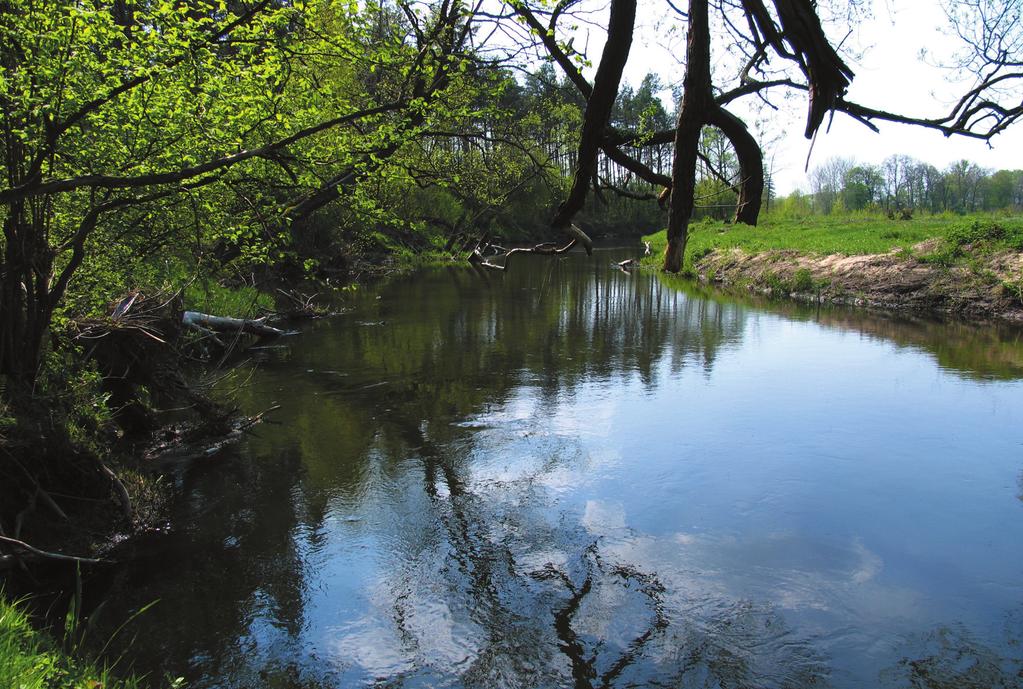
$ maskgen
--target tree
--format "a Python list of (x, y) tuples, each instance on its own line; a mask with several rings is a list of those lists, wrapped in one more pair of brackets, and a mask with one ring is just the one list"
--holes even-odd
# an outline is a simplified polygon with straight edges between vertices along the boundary
[[(773, 0), (770, 10), (764, 0), (718, 1), (714, 7), (722, 16), (730, 51), (746, 57), (737, 77), (737, 85), (727, 90), (717, 90), (711, 81), (709, 0), (690, 0), (687, 12), (677, 11), (689, 25), (684, 85), (676, 128), (644, 138), (647, 145), (673, 140), (675, 149), (670, 182), (633, 160), (622, 159), (619, 145), (639, 141), (639, 137), (606, 127), (602, 135), (592, 129), (583, 138), (594, 137), (612, 159), (648, 180), (672, 190), (664, 270), (676, 271), (681, 268), (696, 182), (696, 150), (701, 127), (714, 124), (732, 141), (742, 170), (735, 221), (756, 224), (763, 192), (763, 167), (760, 147), (743, 125), (724, 108), (729, 102), (752, 94), (762, 97), (776, 89), (803, 91), (809, 99), (805, 135), (812, 139), (829, 112), (842, 112), (876, 131), (875, 121), (889, 121), (937, 129), (947, 135), (960, 135), (989, 140), (1023, 116), (1023, 103), (1017, 103), (1013, 93), (1021, 78), (1021, 44), (1017, 4), (1003, 0), (974, 0), (954, 5), (949, 14), (951, 23), (969, 48), (959, 67), (975, 75), (975, 83), (945, 116), (929, 118), (910, 116), (861, 105), (845, 98), (847, 88), (854, 75), (825, 36), (815, 3), (805, 0)], [(521, 0), (514, 7), (557, 63), (588, 98), (589, 87), (572, 61), (573, 53), (556, 39), (557, 20), (573, 5), (570, 1), (554, 5), (546, 25), (537, 18), (546, 10), (528, 7)], [(903, 189), (902, 169), (892, 169), (892, 202), (916, 201), (920, 186)], [(620, 32), (628, 29), (612, 12), (609, 30)], [(770, 56), (778, 57), (783, 69), (771, 67)]]
[[(634, 135), (612, 131), (590, 133), (613, 159), (646, 179), (671, 189), (668, 237), (664, 268), (673, 271), (680, 270), (686, 241), (686, 229), (693, 210), (696, 179), (696, 151), (701, 130), (705, 124), (717, 127), (732, 143), (741, 168), (735, 221), (755, 224), (763, 196), (763, 160), (760, 147), (742, 122), (725, 108), (731, 101), (777, 85), (794, 84), (790, 79), (761, 82), (750, 78), (750, 72), (762, 65), (769, 50), (797, 65), (807, 79), (811, 97), (807, 133), (812, 135), (820, 125), (826, 112), (835, 106), (848, 83), (851, 73), (825, 39), (818, 19), (808, 3), (776, 2), (777, 21), (759, 0), (746, 0), (739, 8), (751, 32), (745, 37), (754, 48), (737, 87), (715, 95), (710, 76), (710, 50), (709, 5), (707, 0), (693, 0), (686, 15), (689, 27), (685, 81), (676, 129), (645, 138), (647, 143), (654, 144), (673, 140), (675, 149), (671, 180), (666, 180), (632, 160), (624, 159), (618, 146), (640, 139)], [(537, 18), (540, 12), (516, 3), (516, 11), (535, 32), (550, 54), (586, 95), (588, 86), (568, 54), (554, 36), (557, 19), (567, 6), (557, 6), (547, 26)], [(609, 28), (622, 32), (621, 19), (612, 13)], [(723, 2), (718, 8), (724, 13), (733, 7)]]
[(850, 172), (855, 166), (852, 160), (836, 157), (827, 160), (812, 170), (810, 174), (811, 190), (814, 195), (815, 204), (821, 213), (830, 214), (836, 203), (841, 201), (843, 186)]
[(863, 210), (878, 202), (880, 198), (880, 193), (883, 183), (883, 179), (880, 172), (875, 166), (867, 165), (855, 165), (844, 174), (842, 193), (843, 205), (847, 210)]
[(947, 207), (951, 210), (962, 213), (972, 212), (977, 210), (980, 200), (981, 183), (985, 175), (984, 170), (971, 161), (961, 160), (950, 165), (945, 174), (947, 192), (948, 196)]
[(982, 182), (983, 205), (985, 209), (1012, 210), (1017, 210), (1023, 207), (1023, 170), (998, 170)]
[(115, 1), (85, 4), (64, 0), (50, 3), (4, 0), (0, 2), (0, 135), (5, 165), (0, 190), (3, 238), (0, 266), (0, 374), (21, 385), (31, 384), (38, 372), (47, 331), (74, 277), (88, 257), (99, 255), (122, 238), (144, 232), (156, 243), (172, 247), (181, 232), (179, 199), (189, 199), (194, 215), (203, 209), (224, 224), (228, 245), (279, 256), (294, 228), (346, 193), (356, 194), (361, 180), (378, 173), (403, 144), (423, 135), (433, 118), (449, 116), (464, 105), (456, 98), (444, 99), (467, 68), (473, 13), (456, 0), (422, 13), (399, 1), (395, 6), (259, 2), (156, 2), (129, 6)]

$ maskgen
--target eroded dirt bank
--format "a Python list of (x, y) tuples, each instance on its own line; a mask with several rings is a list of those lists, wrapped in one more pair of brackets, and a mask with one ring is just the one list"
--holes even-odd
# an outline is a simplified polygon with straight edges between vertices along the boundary
[(911, 252), (900, 250), (882, 254), (847, 256), (838, 254), (823, 256), (808, 255), (795, 251), (772, 251), (750, 254), (738, 249), (716, 249), (695, 262), (695, 270), (702, 281), (750, 291), (812, 302), (845, 304), (877, 308), (949, 314), (976, 319), (995, 319), (1023, 324), (1023, 252), (1007, 252), (975, 257), (950, 265), (918, 258), (925, 255), (930, 247), (919, 245)]

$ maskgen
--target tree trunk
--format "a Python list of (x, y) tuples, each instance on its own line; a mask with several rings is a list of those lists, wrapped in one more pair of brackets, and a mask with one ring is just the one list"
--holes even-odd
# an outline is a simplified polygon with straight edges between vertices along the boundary
[(26, 384), (34, 382), (44, 341), (52, 316), (49, 286), (52, 269), (52, 260), (42, 234), (40, 214), (46, 212), (41, 206), (33, 209), (36, 213), (29, 213), (21, 201), (8, 205), (4, 226), (5, 247), (0, 280), (0, 374)]
[(759, 144), (739, 118), (721, 107), (716, 107), (712, 113), (711, 124), (717, 126), (729, 141), (734, 149), (740, 165), (740, 182), (738, 186), (738, 199), (733, 222), (756, 226), (763, 199), (764, 185), (763, 158)]
[(682, 266), (687, 238), (688, 224), (694, 208), (697, 154), (701, 130), (715, 106), (711, 90), (708, 5), (708, 0), (689, 0), (689, 26), (684, 91), (675, 134), (675, 148), (672, 167), (672, 189), (663, 269), (668, 272), (679, 272)]
[(611, 111), (617, 96), (622, 73), (630, 51), (636, 11), (636, 0), (612, 0), (608, 35), (594, 81), (593, 89), (587, 100), (572, 188), (567, 198), (559, 207), (552, 224), (553, 228), (568, 232), (583, 243), (590, 252), (589, 239), (572, 225), (572, 218), (583, 208), (588, 188), (597, 170), (597, 159)]

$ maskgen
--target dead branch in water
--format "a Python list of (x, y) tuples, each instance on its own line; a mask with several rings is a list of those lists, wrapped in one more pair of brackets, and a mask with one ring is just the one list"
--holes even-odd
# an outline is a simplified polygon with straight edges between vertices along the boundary
[[(72, 562), (82, 564), (100, 564), (108, 561), (101, 559), (73, 556), (64, 554), (45, 551), (35, 547), (21, 540), (0, 535), (0, 543), (4, 543), (27, 552), (39, 558), (53, 560)], [(0, 555), (0, 569), (11, 565), (24, 558), (14, 554), (9, 555)]]
[[(508, 268), (511, 257), (517, 254), (532, 254), (548, 256), (557, 256), (566, 253), (575, 247), (581, 240), (574, 236), (564, 246), (559, 247), (553, 242), (546, 242), (530, 247), (522, 247), (506, 250), (495, 255), (504, 257), (504, 264), (495, 263), (485, 258), (487, 252), (499, 247), (483, 242), (477, 243), (468, 259), (470, 263), (476, 266), (505, 272)], [(581, 234), (585, 236), (580, 229), (573, 225), (572, 227)]]
[(264, 417), (271, 412), (279, 410), (282, 406), (276, 403), (267, 409), (250, 417), (242, 417), (233, 422), (227, 433), (220, 435), (213, 443), (207, 440), (206, 444), (186, 441), (183, 446), (181, 437), (170, 443), (153, 449), (147, 453), (146, 459), (148, 463), (154, 463), (166, 469), (171, 466), (185, 465), (198, 460), (209, 459), (217, 455), (228, 446), (238, 441), (254, 426), (264, 421)]

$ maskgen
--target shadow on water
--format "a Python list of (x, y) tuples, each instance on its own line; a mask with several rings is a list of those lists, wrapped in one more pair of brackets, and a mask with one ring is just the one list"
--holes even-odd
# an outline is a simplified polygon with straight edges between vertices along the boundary
[[(136, 639), (128, 652), (150, 676), (184, 675), (193, 687), (628, 687), (859, 687), (862, 677), (843, 668), (847, 631), (786, 613), (779, 602), (729, 588), (726, 553), (743, 547), (727, 539), (699, 542), (647, 534), (616, 513), (613, 500), (573, 496), (574, 487), (599, 471), (591, 397), (653, 395), (688, 371), (710, 377), (721, 357), (744, 346), (762, 312), (739, 300), (713, 298), (642, 273), (627, 275), (611, 269), (611, 253), (592, 260), (539, 261), (503, 275), (484, 277), (457, 267), (400, 278), (358, 295), (348, 315), (314, 325), (285, 348), (262, 350), (255, 375), (242, 368), (229, 382), (244, 409), (260, 410), (277, 401), (283, 409), (238, 451), (181, 475), (173, 531), (119, 569), (87, 581), (87, 596), (103, 606), (107, 627), (157, 597), (161, 602), (131, 626)], [(892, 687), (1019, 686), (1019, 663), (1005, 658), (999, 638), (972, 639), (969, 631), (948, 627), (924, 635), (887, 638), (888, 669), (872, 678)], [(1023, 372), (1019, 343), (967, 328), (782, 307), (785, 316), (918, 349), (968, 378), (1018, 378)], [(1019, 624), (1009, 624), (1008, 645), (1018, 649)], [(837, 554), (842, 578), (855, 567)]]

